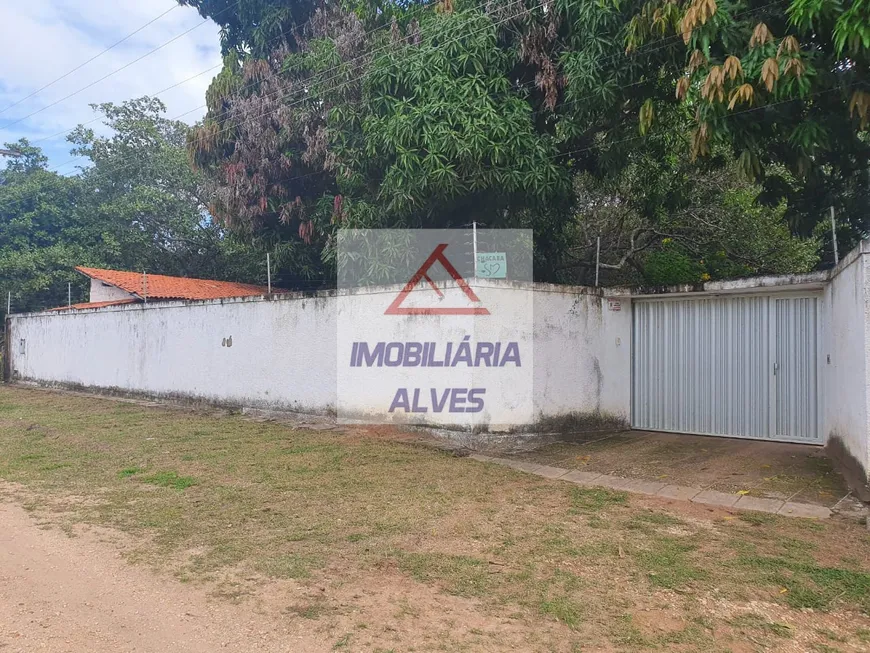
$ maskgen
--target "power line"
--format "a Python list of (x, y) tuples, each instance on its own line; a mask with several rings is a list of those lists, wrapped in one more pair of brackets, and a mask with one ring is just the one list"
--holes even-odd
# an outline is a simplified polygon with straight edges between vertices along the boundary
[[(150, 95), (158, 96), (220, 67), (224, 64), (219, 64)], [(33, 141), (34, 144), (50, 140), (62, 135), (70, 133), (79, 127), (99, 121), (101, 116), (44, 138)], [(430, 2), (419, 5), (413, 10), (404, 15), (403, 18), (414, 16), (440, 0), (431, 0)], [(317, 73), (303, 82), (308, 83), (314, 78), (367, 55), (363, 54), (349, 61)], [(207, 107), (207, 104), (203, 104), (169, 119), (171, 121), (175, 121), (191, 113)], [(266, 42), (268, 43), (276, 41), (294, 31), (297, 27), (293, 26)], [(371, 29), (363, 34), (363, 38), (392, 25), (388, 23)], [(52, 170), (56, 172), (61, 168), (85, 157), (77, 156), (59, 165)], [(254, 81), (240, 88), (239, 92), (255, 86), (261, 81)], [(269, 79), (275, 78), (275, 72), (270, 72)], [(310, 23), (312, 19), (309, 19), (306, 24)]]
[[(508, 17), (469, 34), (463, 36), (463, 37), (472, 36), (504, 23), (517, 17), (515, 16)], [(679, 33), (653, 41), (645, 45), (654, 45), (675, 40), (683, 37)], [(776, 4), (780, 4), (783, 0), (775, 0), (766, 5), (735, 14), (735, 16), (761, 10)], [(373, 54), (378, 51), (388, 48), (389, 44), (366, 54), (333, 67), (333, 70), (366, 56)], [(333, 91), (343, 88), (366, 77), (370, 73), (366, 72), (358, 79), (349, 80), (337, 86)], [(332, 69), (328, 69), (303, 80), (303, 84), (307, 86), (311, 83), (313, 79), (326, 73)], [(641, 54), (638, 50), (637, 55), (642, 54), (647, 55), (667, 47), (671, 44), (669, 43), (664, 46), (651, 50), (644, 50)], [(284, 106), (284, 108), (291, 108), (300, 104), (309, 98), (303, 98)], [(240, 126), (238, 124), (232, 125), (232, 124), (216, 132), (218, 135), (234, 127)], [(506, 9), (524, 0), (514, 0), (500, 9)], [(598, 62), (615, 59), (626, 55), (614, 55)], [(283, 99), (292, 94), (292, 91), (287, 93), (277, 93), (280, 95), (279, 99)], [(268, 111), (255, 115), (253, 118), (263, 117), (270, 112)], [(641, 82), (635, 82), (623, 87), (618, 87), (617, 90), (636, 85)], [(543, 6), (543, 2), (532, 6), (532, 10)], [(462, 37), (458, 37), (454, 39), (441, 44), (442, 46), (455, 41)], [(341, 75), (335, 75), (324, 81), (328, 82), (333, 80)], [(532, 85), (535, 82), (529, 82), (519, 87)], [(263, 96), (263, 98), (268, 98), (275, 93), (271, 93)], [(568, 103), (571, 103), (579, 101), (585, 98), (579, 98)], [(312, 176), (310, 174), (319, 174), (320, 170), (316, 173), (311, 173), (302, 177)], [(304, 88), (299, 90), (305, 91)], [(594, 96), (586, 96), (586, 98)]]
[[(392, 47), (392, 44), (387, 44), (314, 74), (301, 81), (303, 88), (283, 93), (280, 89), (274, 92), (265, 94), (262, 98), (269, 98), (276, 95), (281, 96), (277, 99), (283, 99), (297, 92), (303, 93), (307, 91), (305, 87), (317, 82), (324, 81), (329, 82), (341, 75), (335, 75), (326, 80), (319, 79), (331, 71), (336, 70), (353, 63), (363, 58)], [(445, 42), (442, 46), (476, 34), (515, 18), (512, 16), (481, 29)], [(178, 120), (183, 116), (208, 106), (205, 104), (168, 119), (172, 121)], [(84, 157), (80, 155), (52, 169), (54, 173), (61, 168), (75, 161)], [(512, 0), (501, 9), (506, 9), (526, 0)], [(361, 78), (350, 80), (336, 87), (341, 88), (364, 77), (369, 73), (364, 73)], [(303, 102), (308, 98), (303, 98), (284, 107), (290, 108)], [(390, 26), (386, 24), (370, 30), (369, 34)], [(216, 134), (222, 134), (238, 124), (220, 129)], [(539, 2), (531, 8), (533, 9), (541, 7), (543, 3)], [(242, 88), (249, 88), (257, 84), (255, 82)], [(266, 111), (254, 117), (266, 115), (270, 111)], [(417, 9), (421, 10), (431, 5), (423, 5)], [(269, 78), (274, 78), (276, 74), (272, 73)], [(479, 8), (483, 7), (484, 2)]]
[[(342, 63), (315, 74), (302, 81), (303, 86), (307, 87), (312, 83), (316, 81), (322, 81), (329, 82), (341, 76), (335, 75), (326, 80), (317, 80), (331, 70), (335, 70), (354, 62), (364, 57), (372, 55), (391, 46), (388, 44)], [(664, 37), (648, 43), (641, 47), (665, 44), (658, 48), (652, 49), (646, 49), (642, 51), (637, 51), (633, 56), (648, 55), (670, 46), (672, 41), (678, 38), (683, 38), (679, 33), (668, 37)], [(508, 16), (508, 17), (495, 22), (471, 33), (458, 36), (439, 45), (442, 47), (458, 40), (472, 36), (507, 22), (516, 18), (518, 16)], [(780, 4), (782, 0), (775, 0), (768, 4), (735, 14), (735, 16), (747, 14), (763, 10), (773, 5)], [(325, 171), (319, 170), (286, 180), (286, 184), (295, 181), (321, 174)], [(346, 81), (338, 85), (333, 91), (337, 90), (359, 81), (367, 76), (370, 72), (365, 72), (361, 77)], [(560, 106), (565, 106), (576, 103), (589, 98), (594, 97), (594, 95), (589, 95), (565, 102)], [(310, 98), (302, 98), (284, 106), (284, 108), (291, 108), (304, 102)], [(563, 156), (595, 148), (586, 148), (582, 150), (557, 153), (552, 157)], [(615, 90), (620, 90), (634, 86), (645, 82), (640, 81), (617, 87)], [(239, 126), (239, 124), (230, 124), (217, 132), (218, 135), (231, 129)], [(596, 63), (619, 58), (626, 55), (617, 54), (601, 59)], [(291, 95), (296, 91), (285, 92), (277, 92), (280, 97), (277, 99), (283, 99)], [(507, 9), (523, 1), (524, 0), (514, 0), (500, 9)], [(80, 156), (62, 164), (53, 170), (56, 171), (74, 161), (83, 157)], [(271, 112), (269, 110), (253, 116), (253, 118), (262, 117)], [(123, 170), (131, 164), (123, 165), (123, 164), (114, 170), (116, 172)], [(541, 7), (543, 3), (539, 3), (530, 8), (533, 10)], [(266, 98), (276, 94), (276, 92), (262, 96)], [(307, 92), (307, 88), (297, 89), (300, 92)], [(531, 85), (534, 82), (529, 82), (520, 87)], [(643, 137), (635, 137), (627, 141), (636, 140)], [(775, 103), (763, 106), (774, 106), (781, 103)], [(744, 112), (738, 112), (725, 117), (733, 115), (738, 115)], [(173, 119), (174, 120), (186, 114), (181, 114)], [(608, 144), (614, 145), (620, 142)], [(192, 109), (189, 113), (197, 109)]]
[[(172, 85), (154, 93), (148, 94), (151, 97), (157, 97), (166, 92), (191, 81), (207, 73), (222, 67), (222, 63), (211, 67), (194, 75)], [(65, 135), (75, 131), (78, 127), (88, 125), (101, 120), (103, 116), (99, 116), (83, 123), (79, 123), (75, 127), (63, 130), (52, 135), (31, 141), (33, 145)], [(70, 163), (82, 157), (77, 157), (66, 163)], [(60, 168), (68, 164), (61, 164)]]
[(43, 91), (89, 64), (149, 26), (180, 6), (181, 5), (175, 4), (174, 5), (129, 34), (125, 36), (84, 62), (48, 83), (39, 88), (28, 95), (9, 105), (0, 111), (1, 114)]
[[(205, 24), (211, 20), (207, 18), (169, 40), (160, 45), (121, 67), (110, 72), (91, 83), (67, 95), (62, 98), (0, 128), (0, 131), (6, 130), (48, 109), (69, 99), (126, 69), (176, 41), (186, 35)], [(212, 18), (216, 18), (219, 15), (238, 5), (241, 0), (236, 0), (235, 2), (214, 15)]]
[[(597, 60), (596, 64), (623, 58), (627, 56), (637, 57), (641, 55), (647, 56), (670, 46), (678, 39), (682, 38), (682, 34), (675, 34), (670, 36), (660, 38), (642, 45), (640, 49), (629, 55), (619, 53)], [(342, 63), (310, 76), (306, 79), (301, 81), (303, 88), (298, 89), (298, 92), (306, 92), (306, 87), (315, 82), (321, 81), (330, 82), (341, 75), (336, 75), (326, 80), (321, 79), (332, 70), (335, 70), (390, 47), (390, 43)], [(764, 10), (775, 5), (782, 4), (783, 0), (773, 0), (767, 4), (733, 14), (734, 18)], [(276, 94), (280, 95), (279, 99), (283, 99), (297, 91), (283, 92), (279, 89), (275, 92), (264, 94), (263, 99), (270, 98)], [(84, 157), (80, 155), (69, 160), (57, 166), (52, 170), (56, 172), (62, 168)], [(188, 114), (203, 108), (208, 108), (205, 104), (171, 118), (171, 120), (177, 120)], [(565, 106), (595, 96), (591, 94), (582, 98), (575, 99), (561, 105)], [(386, 24), (368, 31), (364, 36), (386, 28), (390, 24)], [(303, 98), (284, 107), (291, 108), (304, 102), (308, 98)], [(345, 87), (358, 80), (349, 80), (337, 86), (335, 90)], [(231, 124), (216, 133), (221, 134), (238, 125)], [(522, 0), (514, 0), (500, 9), (507, 9)], [(429, 5), (421, 5), (412, 13), (416, 13), (429, 7)], [(617, 89), (638, 85), (645, 82), (639, 81)], [(239, 90), (253, 87), (258, 82), (254, 82)], [(531, 81), (517, 88), (530, 86), (535, 83)], [(510, 17), (495, 24), (499, 25), (515, 17)], [(267, 111), (252, 117), (262, 117), (270, 112)], [(476, 8), (484, 10), (486, 2)], [(651, 50), (649, 46), (661, 45)], [(532, 7), (532, 9), (540, 7), (542, 3)], [(274, 78), (275, 74), (271, 72), (269, 78)]]

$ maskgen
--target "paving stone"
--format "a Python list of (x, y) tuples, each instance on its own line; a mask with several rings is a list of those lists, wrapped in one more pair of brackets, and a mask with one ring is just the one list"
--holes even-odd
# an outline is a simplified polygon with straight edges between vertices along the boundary
[(666, 483), (655, 481), (649, 481), (637, 479), (629, 479), (628, 484), (623, 489), (631, 492), (649, 495), (655, 495), (665, 487)]
[(743, 495), (737, 502), (734, 507), (741, 509), (773, 513), (775, 514), (784, 505), (784, 501), (778, 499), (762, 498)]
[(536, 469), (533, 473), (537, 475), (552, 479), (556, 479), (561, 477), (568, 473), (568, 469), (543, 465)]
[(734, 506), (740, 497), (739, 495), (729, 494), (713, 490), (704, 490), (693, 497), (691, 500), (693, 502), (726, 507), (730, 507)]
[(492, 457), (479, 454), (472, 454), (468, 457), (481, 462), (498, 462), (498, 459)]
[(585, 485), (594, 485), (595, 480), (602, 476), (602, 474), (595, 472), (589, 472), (578, 470), (573, 470), (561, 477), (561, 480), (571, 481), (572, 482)]
[(627, 490), (633, 479), (628, 479), (620, 477), (603, 474), (595, 480), (594, 485), (603, 486), (611, 489), (620, 490)]
[(700, 488), (676, 485), (666, 485), (656, 493), (657, 496), (666, 498), (689, 501), (702, 491)]
[(785, 502), (783, 506), (779, 509), (778, 514), (786, 516), (797, 517), (825, 519), (829, 518), (831, 514), (831, 510), (827, 507), (810, 504), (791, 502)]
[(510, 459), (493, 459), (493, 462), (498, 462), (498, 463), (517, 470), (532, 473), (542, 466), (540, 464), (523, 461)]

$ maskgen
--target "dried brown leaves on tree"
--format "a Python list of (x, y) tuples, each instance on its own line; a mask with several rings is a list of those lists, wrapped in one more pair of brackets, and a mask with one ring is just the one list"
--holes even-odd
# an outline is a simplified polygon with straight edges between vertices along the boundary
[[(325, 120), (329, 107), (329, 98), (358, 99), (360, 92), (360, 71), (364, 65), (365, 33), (359, 19), (352, 13), (330, 9), (316, 11), (304, 32), (295, 34), (295, 42), (302, 53), (310, 50), (314, 39), (329, 39), (343, 67), (338, 74), (332, 67), (321, 75), (315, 70), (284, 69), (292, 51), (284, 44), (275, 48), (266, 59), (248, 59), (241, 64), (236, 79), (213, 88), (225, 89), (225, 94), (211, 94), (207, 119), (191, 135), (188, 148), (194, 166), (210, 169), (217, 178), (209, 210), (226, 225), (244, 230), (254, 230), (268, 223), (298, 224), (299, 238), (310, 243), (315, 232), (301, 199), (306, 187), (329, 183), (329, 173), (335, 166), (335, 158), (330, 152)], [(318, 100), (311, 101), (315, 85)]]

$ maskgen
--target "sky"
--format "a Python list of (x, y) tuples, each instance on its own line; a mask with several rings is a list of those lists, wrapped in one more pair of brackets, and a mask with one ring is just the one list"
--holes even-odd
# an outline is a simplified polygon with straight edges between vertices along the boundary
[[(3, 27), (3, 45), (0, 49), (0, 143), (12, 143), (24, 136), (43, 149), (49, 160), (49, 167), (63, 174), (75, 174), (84, 161), (80, 159), (73, 162), (65, 132), (97, 117), (88, 104), (107, 102), (119, 103), (126, 99), (156, 94), (163, 89), (212, 68), (216, 68), (158, 96), (167, 106), (166, 116), (192, 123), (203, 117), (206, 90), (221, 63), (218, 26), (210, 20), (205, 22), (195, 9), (179, 6), (172, 0), (0, 0), (0, 23)], [(15, 106), (7, 107), (71, 70), (170, 9), (168, 13), (130, 38), (62, 80)], [(54, 106), (48, 106), (94, 82), (194, 27), (190, 32), (136, 63)], [(102, 134), (108, 131), (99, 120), (88, 125)], [(49, 107), (33, 116), (27, 116), (45, 107)]]

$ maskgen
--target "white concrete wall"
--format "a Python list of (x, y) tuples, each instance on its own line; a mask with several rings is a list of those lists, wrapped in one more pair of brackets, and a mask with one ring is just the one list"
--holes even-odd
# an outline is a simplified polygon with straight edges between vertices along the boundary
[(328, 298), (268, 302), (259, 298), (209, 302), (140, 304), (13, 317), (11, 327), (15, 344), (25, 339), (25, 353), (21, 355), (17, 346), (13, 348), (12, 371), (21, 379), (154, 394), (184, 396), (220, 402), (308, 411), (327, 411), (333, 406), (335, 389), (335, 351), (332, 304)]
[[(309, 412), (327, 412), (335, 409), (337, 388), (336, 339), (337, 298), (326, 295), (312, 298), (286, 297), (268, 301), (261, 298), (126, 305), (94, 309), (19, 315), (11, 317), (13, 379), (203, 399), (210, 401)], [(534, 284), (533, 420), (577, 414), (582, 418), (604, 417), (628, 422), (630, 406), (630, 303), (623, 298), (620, 311), (608, 310), (608, 302), (584, 289)], [(378, 335), (379, 340), (404, 340), (401, 320), (396, 321), (395, 332)], [(528, 295), (529, 287), (499, 290), (500, 295), (513, 292)], [(19, 340), (25, 339), (24, 354), (19, 353)]]
[(97, 302), (110, 301), (131, 298), (135, 296), (115, 286), (110, 285), (96, 279), (91, 279), (90, 286), (90, 302)]
[(608, 300), (581, 290), (540, 284), (534, 298), (535, 328), (535, 360), (534, 381), (536, 412), (539, 418), (576, 413), (620, 420), (628, 424), (630, 420), (631, 358), (631, 307), (629, 299), (613, 300), (620, 310), (611, 310)]
[(837, 439), (863, 469), (865, 476), (870, 468), (870, 448), (867, 443), (870, 432), (870, 393), (867, 388), (870, 381), (870, 254), (870, 241), (865, 241), (856, 250), (849, 254), (833, 272), (831, 280), (823, 291), (822, 342), (823, 418), (822, 431), (827, 440)]

